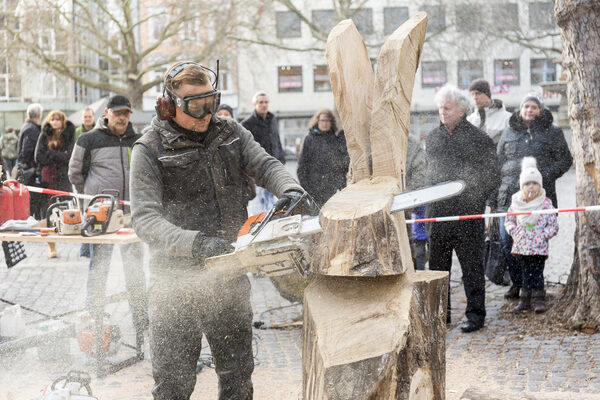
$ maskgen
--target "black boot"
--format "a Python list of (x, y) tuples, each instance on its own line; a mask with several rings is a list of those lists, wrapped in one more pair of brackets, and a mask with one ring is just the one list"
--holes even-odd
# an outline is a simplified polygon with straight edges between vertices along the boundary
[(513, 285), (512, 285), (508, 291), (504, 294), (504, 298), (507, 299), (515, 299), (519, 298), (519, 294), (520, 288)]
[(534, 312), (537, 313), (542, 313), (546, 311), (545, 296), (545, 292), (542, 288), (541, 290), (533, 290), (532, 295)]
[(517, 313), (531, 309), (530, 308), (530, 306), (531, 292), (528, 290), (521, 288), (520, 291), (519, 302), (515, 308), (512, 310)]

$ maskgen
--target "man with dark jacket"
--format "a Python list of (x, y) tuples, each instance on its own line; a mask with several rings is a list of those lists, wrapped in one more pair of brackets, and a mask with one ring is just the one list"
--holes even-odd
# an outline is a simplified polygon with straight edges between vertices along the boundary
[(133, 148), (131, 178), (133, 225), (138, 236), (150, 245), (150, 343), (155, 384), (152, 393), (155, 399), (189, 399), (196, 383), (196, 363), (200, 354), (202, 335), (205, 334), (209, 343), (219, 381), (218, 399), (250, 400), (253, 395), (251, 376), (254, 364), (252, 352), (252, 312), (250, 304), (250, 284), (242, 268), (228, 274), (205, 269), (204, 259), (233, 251), (231, 244), (247, 217), (246, 204), (245, 175), (252, 177), (260, 184), (279, 196), (277, 207), (283, 209), (292, 201), (300, 200), (304, 192), (278, 160), (267, 153), (238, 122), (216, 116), (220, 95), (206, 68), (192, 61), (173, 64), (166, 72), (164, 84), (166, 95), (157, 102), (157, 115)]
[[(268, 111), (270, 99), (267, 93), (263, 91), (259, 91), (253, 95), (252, 102), (255, 109), (253, 113), (241, 122), (242, 126), (251, 132), (254, 138), (268, 154), (276, 158), (283, 164), (285, 164), (285, 153), (281, 143), (277, 119), (272, 113)], [(259, 186), (256, 186), (256, 197), (250, 202), (249, 206), (251, 214), (257, 214), (270, 210), (276, 198), (270, 192)]]
[[(129, 120), (132, 112), (130, 101), (124, 96), (116, 95), (109, 99), (103, 116), (99, 118), (94, 129), (81, 135), (75, 145), (69, 164), (69, 178), (79, 194), (95, 195), (104, 193), (113, 194), (118, 193), (119, 200), (129, 200), (129, 186), (130, 154), (133, 143), (142, 135), (136, 134)], [(145, 279), (142, 267), (143, 251), (141, 243), (119, 245), (133, 321), (138, 340), (143, 340), (143, 331), (147, 329), (148, 322), (145, 289)], [(106, 283), (114, 245), (103, 245), (95, 244), (91, 246), (88, 280), (87, 306), (92, 316), (103, 315)]]
[[(463, 180), (467, 186), (461, 195), (452, 198), (427, 205), (427, 217), (435, 217), (470, 214), (480, 214), (484, 212), (486, 200), (500, 182), (500, 172), (493, 142), (486, 134), (467, 121), (465, 113), (468, 107), (469, 100), (454, 86), (446, 85), (436, 95), (441, 123), (439, 127), (429, 133), (426, 142), (427, 166), (427, 184), (434, 184), (451, 180)], [(450, 271), (452, 262), (452, 250), (456, 251), (463, 274), (463, 282), (467, 298), (466, 319), (461, 326), (462, 332), (471, 332), (479, 329), (483, 326), (485, 317), (485, 285), (482, 255), (484, 235), (484, 219), (462, 221), (431, 223), (427, 225), (430, 242), (430, 269)], [(450, 290), (449, 290), (447, 322), (450, 322)]]
[[(18, 153), (17, 164), (17, 179), (27, 185), (39, 185), (37, 166), (35, 162), (35, 150), (41, 130), (41, 122), (43, 111), (42, 105), (35, 103), (27, 106), (27, 119), (21, 129), (17, 149)], [(39, 220), (45, 217), (45, 208), (46, 200), (43, 194), (30, 193), (30, 211), (32, 216)]]

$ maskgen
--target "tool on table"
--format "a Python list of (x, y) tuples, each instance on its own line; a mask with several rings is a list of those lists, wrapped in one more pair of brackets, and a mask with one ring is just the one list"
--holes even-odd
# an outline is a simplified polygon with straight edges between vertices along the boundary
[(115, 232), (124, 226), (124, 219), (123, 210), (118, 208), (118, 204), (114, 196), (109, 194), (101, 194), (95, 196), (91, 199), (86, 211), (85, 221), (81, 228), (81, 235), (87, 237), (96, 236), (102, 234)]
[[(56, 379), (42, 390), (38, 397), (39, 399), (44, 400), (97, 400), (97, 398), (93, 396), (90, 385), (91, 379), (90, 375), (86, 372), (82, 371), (73, 370), (68, 372), (66, 376), (62, 376)], [(83, 388), (85, 388), (87, 394), (80, 393)]]
[[(47, 211), (46, 223), (48, 227), (54, 227), (59, 235), (77, 235), (81, 233), (82, 223), (81, 212), (77, 207), (77, 200), (72, 196), (53, 196), (50, 200), (51, 204)], [(54, 199), (57, 202), (53, 202)]]
[[(311, 250), (316, 241), (316, 235), (322, 232), (318, 216), (305, 216), (301, 215), (283, 216), (290, 214), (298, 203), (287, 209), (285, 213), (276, 213), (272, 208), (269, 213), (250, 217), (245, 223), (240, 231), (235, 244), (235, 252), (205, 259), (205, 263), (208, 268), (215, 267), (230, 269), (240, 265), (248, 270), (271, 276), (283, 275), (295, 271), (307, 276)], [(390, 212), (395, 213), (433, 202), (443, 200), (460, 194), (466, 188), (463, 181), (451, 181), (395, 195), (391, 203)]]

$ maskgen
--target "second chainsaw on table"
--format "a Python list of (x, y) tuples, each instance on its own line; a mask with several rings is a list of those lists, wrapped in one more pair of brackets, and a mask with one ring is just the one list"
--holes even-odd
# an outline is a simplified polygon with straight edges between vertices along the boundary
[(119, 209), (118, 203), (113, 195), (105, 194), (101, 194), (93, 197), (89, 203), (86, 212), (85, 221), (81, 227), (81, 235), (87, 237), (96, 236), (102, 234), (115, 232), (124, 226), (124, 217), (123, 210)]
[[(77, 235), (81, 233), (82, 221), (81, 212), (77, 206), (76, 207), (77, 201), (74, 196), (53, 196), (50, 200), (51, 204), (47, 211), (46, 223), (49, 228), (55, 228), (56, 232), (61, 235)], [(57, 201), (52, 203), (53, 200)]]

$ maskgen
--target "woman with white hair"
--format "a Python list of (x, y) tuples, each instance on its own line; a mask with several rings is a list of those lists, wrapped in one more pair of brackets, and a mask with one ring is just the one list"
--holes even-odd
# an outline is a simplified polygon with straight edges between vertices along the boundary
[[(500, 172), (493, 142), (487, 134), (474, 126), (466, 120), (466, 112), (469, 106), (469, 99), (457, 88), (447, 84), (434, 97), (439, 108), (440, 126), (429, 133), (426, 140), (427, 168), (427, 184), (434, 184), (454, 180), (463, 180), (466, 185), (465, 190), (459, 195), (449, 199), (429, 204), (426, 213), (426, 217), (435, 217), (483, 213), (487, 199), (500, 183)], [(486, 313), (485, 308), (485, 283), (483, 261), (484, 220), (480, 219), (449, 222), (431, 223), (426, 227), (430, 242), (430, 254), (429, 263), (430, 269), (450, 272), (452, 261), (452, 250), (456, 251), (463, 274), (463, 281), (467, 299), (466, 319), (461, 326), (462, 332), (473, 332), (483, 327)], [(447, 323), (450, 323), (450, 289), (449, 292)]]

